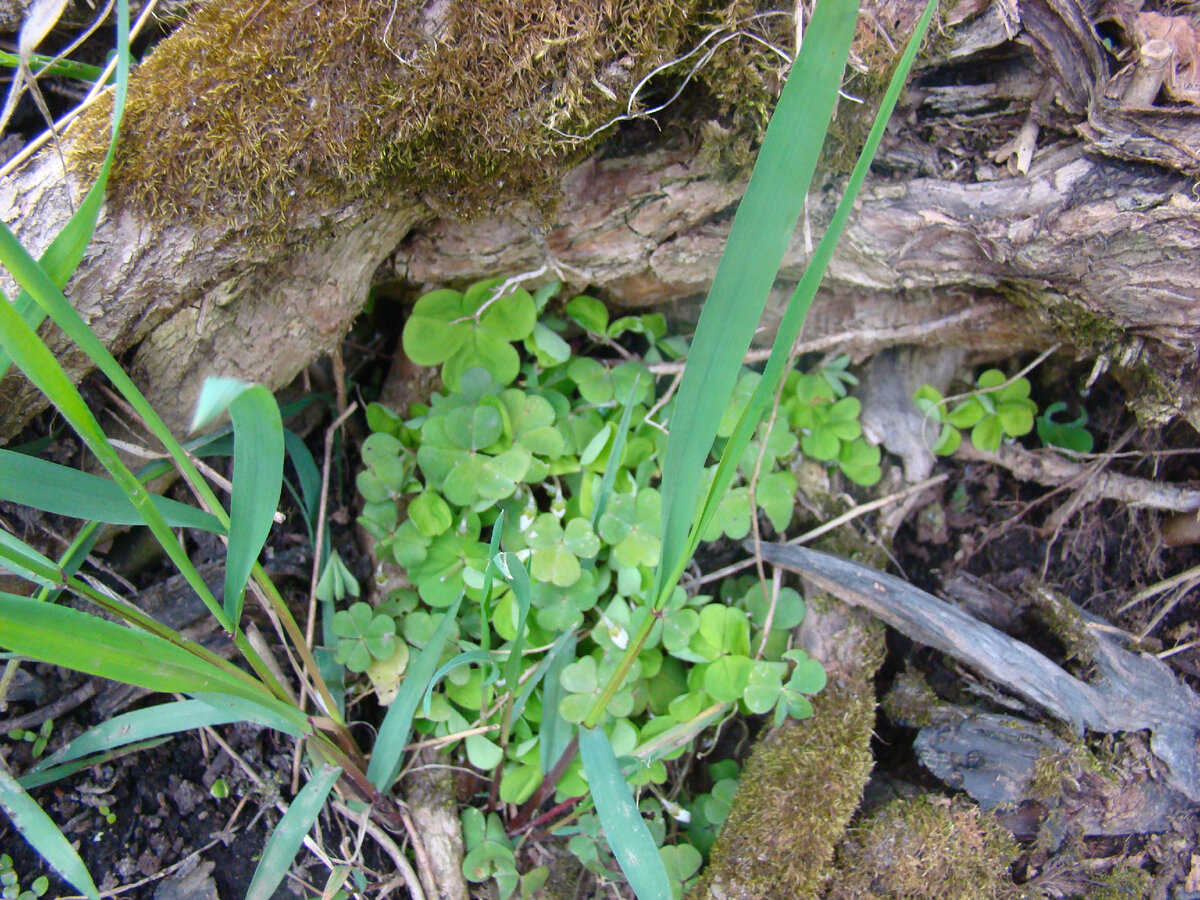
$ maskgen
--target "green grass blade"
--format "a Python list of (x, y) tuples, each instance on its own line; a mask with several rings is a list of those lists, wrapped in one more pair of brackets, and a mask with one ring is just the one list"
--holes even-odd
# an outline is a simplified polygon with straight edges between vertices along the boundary
[(528, 572), (519, 557), (514, 553), (505, 552), (497, 555), (495, 559), (497, 569), (510, 587), (518, 604), (518, 618), (516, 630), (505, 667), (505, 686), (512, 691), (518, 683), (521, 669), (527, 620), (531, 604), (531, 587)]
[(38, 773), (84, 757), (150, 738), (173, 734), (202, 727), (248, 721), (285, 731), (293, 736), (300, 736), (302, 732), (293, 723), (270, 714), (262, 708), (235, 697), (223, 695), (204, 695), (206, 699), (191, 699), (161, 704), (117, 716), (90, 729), (38, 763), (30, 772)]
[(492, 670), (483, 682), (485, 686), (496, 682), (500, 676), (500, 671), (489, 651), (477, 649), (461, 652), (437, 669), (431, 678), (424, 692), (423, 707), (424, 714), (428, 715), (430, 711), (433, 693), (438, 683), (451, 671), (460, 666), (475, 663), (486, 663)]
[(326, 765), (319, 769), (295, 797), (266, 844), (246, 896), (246, 900), (268, 900), (282, 881), (300, 849), (304, 838), (311, 829), (342, 770), (336, 767)]
[(581, 728), (579, 734), (579, 750), (594, 804), (608, 844), (639, 900), (673, 900), (673, 887), (654, 840), (634, 801), (606, 734), (599, 728)]
[(14, 535), (0, 528), (0, 566), (44, 588), (52, 588), (58, 585), (63, 578), (63, 574), (55, 563)]
[[(97, 82), (103, 74), (103, 68), (69, 59), (56, 60), (52, 56), (36, 53), (32, 53), (29, 59), (30, 72), (65, 77), (93, 83)], [(0, 66), (13, 69), (20, 67), (20, 56), (0, 49)]]
[[(62, 288), (77, 268), (94, 232), (104, 196), (108, 176), (113, 164), (126, 98), (130, 60), (129, 45), (129, 17), (128, 0), (117, 0), (117, 61), (112, 124), (112, 140), (95, 182), (64, 228), (41, 256), (41, 265), (56, 286)], [(14, 304), (15, 308), (31, 328), (36, 329), (45, 317), (45, 312), (37, 306), (29, 293), (23, 287)], [(0, 346), (0, 378), (4, 377), (13, 361), (4, 348)], [(7, 265), (7, 261), (0, 252), (0, 263)]]
[(229, 533), (224, 588), (224, 610), (235, 628), (240, 619), (246, 584), (269, 534), (282, 490), (284, 439), (281, 415), (275, 399), (267, 388), (230, 378), (208, 378), (201, 389), (192, 426), (193, 431), (228, 409), (234, 429), (234, 463)]
[[(140, 482), (128, 469), (112, 446), (89, 408), (54, 356), (8, 302), (0, 304), (0, 342), (29, 380), (51, 400), (116, 481), (187, 581), (226, 630), (233, 630), (226, 616)], [(45, 275), (4, 224), (0, 221), (0, 255), (20, 282), (24, 274), (34, 273), (40, 281), (46, 281)], [(11, 262), (14, 255), (22, 259), (22, 265), (12, 268)]]
[(83, 862), (55, 824), (4, 768), (0, 766), (0, 805), (29, 844), (68, 882), (90, 900), (99, 900), (99, 893)]
[[(576, 635), (572, 632), (566, 632), (559, 638), (543, 663), (547, 663), (543, 696), (542, 720), (538, 735), (539, 747), (539, 760), (543, 775), (548, 774), (566, 750), (572, 739), (574, 726), (562, 717), (559, 711), (559, 704), (566, 693), (560, 682), (561, 672), (575, 660)], [(514, 707), (514, 718), (520, 715)], [(536, 683), (536, 677), (530, 681)]]
[(93, 766), (105, 765), (121, 757), (145, 749), (151, 749), (168, 742), (171, 738), (163, 737), (127, 744), (115, 749), (66, 763), (60, 766), (34, 773), (29, 773), (18, 779), (18, 783), (27, 791), (68, 777)]
[(430, 639), (411, 665), (397, 695), (383, 720), (369, 763), (367, 773), (368, 780), (381, 792), (387, 792), (399, 775), (404, 749), (411, 733), (412, 719), (441, 658), (442, 650), (456, 623), (456, 615), (464, 597), (461, 593), (446, 611)]
[[(111, 480), (22, 454), (0, 449), (0, 499), (63, 516), (123, 525), (141, 525), (144, 520), (121, 487)], [(150, 495), (150, 500), (170, 527), (194, 528), (220, 534), (226, 531), (214, 516), (197, 508), (158, 495)]]
[(688, 537), (700, 495), (702, 471), (716, 434), (717, 424), (733, 386), (801, 211), (833, 111), (857, 17), (858, 0), (819, 0), (804, 36), (803, 44), (768, 126), (748, 187), (735, 215), (728, 241), (700, 316), (671, 419), (662, 480), (663, 543), (656, 590), (657, 603), (664, 602), (687, 562)]
[(859, 157), (824, 235), (788, 303), (762, 376), (726, 445), (699, 517), (690, 535), (687, 554), (689, 558), (699, 544), (699, 537), (707, 527), (735, 474), (741, 455), (771, 403), (793, 346), (824, 277), (892, 113), (906, 82), (913, 63), (936, 8), (936, 0), (929, 1), (897, 65)]
[(623, 454), (628, 435), (629, 422), (640, 377), (640, 373), (635, 379), (624, 407), (596, 497), (595, 505), (590, 519), (591, 525), (595, 529), (607, 506)]
[(300, 500), (298, 505), (304, 512), (307, 525), (310, 531), (310, 539), (315, 532), (316, 520), (319, 510), (321, 483), (321, 474), (311, 452), (301, 438), (293, 431), (287, 428), (284, 432), (284, 444), (287, 455), (293, 464), (299, 488)]
[(159, 636), (133, 630), (76, 610), (0, 592), (0, 646), (22, 656), (156, 691), (187, 693), (227, 693), (250, 701), (293, 722), (302, 732), (309, 729), (303, 712), (271, 697), (262, 686), (250, 679), (219, 668)]

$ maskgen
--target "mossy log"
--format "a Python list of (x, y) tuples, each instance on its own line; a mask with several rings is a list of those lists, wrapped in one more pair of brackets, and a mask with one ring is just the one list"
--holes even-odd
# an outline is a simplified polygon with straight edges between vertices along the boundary
[[(133, 357), (134, 371), (171, 422), (183, 423), (201, 377), (219, 372), (281, 385), (338, 341), (365, 300), (372, 276), (421, 285), (545, 267), (620, 304), (678, 303), (685, 314), (711, 279), (756, 133), (779, 78), (778, 58), (755, 41), (732, 38), (698, 73), (659, 131), (611, 129), (588, 141), (574, 140), (620, 115), (636, 82), (719, 28), (726, 37), (760, 24), (783, 49), (791, 45), (786, 17), (755, 19), (753, 4), (639, 0), (616, 3), (505, 3), (232, 0), (207, 4), (148, 57), (135, 77), (113, 195), (93, 247), (68, 291), (106, 342)], [(1137, 106), (1120, 97), (1128, 73), (1114, 73), (1093, 24), (1107, 15), (1107, 41), (1135, 54), (1144, 34), (1096, 0), (960, 6), (928, 47), (805, 334), (809, 345), (865, 353), (899, 343), (954, 343), (991, 357), (1065, 340), (1067, 350), (1108, 360), (1147, 416), (1200, 418), (1195, 349), (1200, 320), (1194, 175), (1200, 168), (1200, 123), (1190, 99), (1166, 93), (1162, 107)], [(53, 150), (0, 181), (0, 213), (34, 249), (41, 250), (70, 213), (69, 197), (85, 184), (107, 126), (102, 110), (86, 118), (66, 141), (76, 171), (66, 180)], [(893, 53), (915, 16), (915, 2), (868, 3), (855, 51), (871, 71), (851, 75), (846, 91), (876, 97)], [(830, 213), (849, 151), (869, 112), (843, 104), (826, 175), (808, 210), (815, 236)], [(15, 435), (42, 402), (12, 376), (0, 384), (0, 438)], [(806, 259), (806, 240), (796, 238), (776, 296), (785, 298)], [(89, 368), (50, 335), (75, 378)], [(673, 91), (683, 71), (668, 70), (651, 87)]]

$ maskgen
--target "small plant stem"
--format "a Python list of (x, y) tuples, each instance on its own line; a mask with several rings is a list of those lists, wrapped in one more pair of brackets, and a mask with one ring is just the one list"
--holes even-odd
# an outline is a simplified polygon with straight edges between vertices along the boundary
[(594, 728), (631, 669), (636, 658), (643, 648), (658, 617), (651, 611), (647, 611), (647, 615), (623, 654), (616, 670), (589, 711), (581, 726), (585, 728)]
[[(787, 541), (789, 545), (805, 544), (838, 527), (861, 516), (948, 480), (948, 475), (940, 474), (876, 500), (861, 504), (809, 531)], [(721, 580), (754, 565), (754, 558), (749, 558), (706, 574), (688, 584), (688, 588), (696, 588), (708, 583)]]
[[(325, 527), (328, 504), (329, 474), (331, 465), (333, 444), (336, 432), (344, 422), (357, 408), (356, 401), (344, 409), (326, 430), (325, 437), (321, 488), (314, 541), (314, 556), (309, 595), (308, 612), (303, 643), (307, 647), (312, 647), (314, 643), (317, 599), (316, 590), (323, 562), (323, 550), (325, 538)], [(303, 709), (309, 688), (308, 681), (301, 684), (300, 708)], [(331, 707), (336, 711), (336, 703)], [(327, 702), (332, 702), (331, 696)]]
[[(779, 379), (775, 390), (772, 408), (765, 426), (759, 426), (762, 437), (753, 472), (748, 484), (748, 493), (755, 551), (755, 561), (760, 584), (764, 593), (764, 599), (769, 599), (769, 606), (763, 629), (762, 637), (754, 658), (758, 661), (763, 655), (773, 622), (778, 600), (780, 583), (778, 569), (772, 581), (772, 589), (768, 591), (765, 569), (759, 549), (761, 545), (761, 530), (758, 517), (756, 490), (770, 435), (776, 421), (786, 377)], [(784, 368), (785, 372), (791, 369), (794, 364), (794, 351), (789, 356)], [(801, 17), (797, 15), (797, 30), (801, 27)], [(796, 41), (799, 45), (799, 30)]]
[(532, 796), (520, 808), (509, 824), (509, 833), (516, 833), (523, 829), (541, 806), (553, 792), (578, 752), (578, 734), (576, 733), (553, 768), (545, 777)]

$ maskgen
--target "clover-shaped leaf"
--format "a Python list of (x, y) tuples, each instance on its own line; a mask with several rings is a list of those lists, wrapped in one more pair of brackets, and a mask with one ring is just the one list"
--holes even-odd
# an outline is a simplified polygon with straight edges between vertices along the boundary
[(423, 560), (408, 569), (409, 578), (417, 588), (421, 599), (431, 606), (439, 608), (448, 607), (467, 587), (464, 578), (464, 572), (468, 567), (482, 571), (487, 565), (488, 547), (474, 539), (471, 535), (460, 535), (455, 532), (446, 532), (433, 539)]
[(748, 487), (739, 487), (728, 491), (720, 500), (716, 512), (702, 536), (705, 541), (715, 540), (723, 534), (734, 540), (740, 540), (750, 532), (750, 501)]
[(1029, 399), (1030, 385), (1026, 378), (1018, 378), (1008, 382), (1001, 370), (989, 369), (981, 374), (976, 382), (978, 390), (947, 414), (947, 422), (958, 428), (971, 428), (972, 445), (983, 452), (995, 452), (1005, 436), (1016, 437), (1029, 433), (1033, 429), (1036, 404)]
[(705, 691), (717, 702), (735, 702), (741, 700), (746, 690), (751, 672), (754, 670), (754, 661), (747, 656), (741, 655), (729, 655), (721, 657), (706, 665), (704, 669), (703, 683)]
[(535, 303), (527, 291), (517, 288), (503, 296), (495, 297), (495, 291), (502, 283), (502, 278), (472, 285), (465, 293), (449, 290), (437, 290), (423, 296), (417, 301), (403, 331), (402, 342), (406, 356), (419, 365), (442, 365), (442, 380), (450, 390), (458, 390), (464, 372), (471, 367), (483, 367), (500, 384), (510, 384), (519, 372), (520, 359), (512, 343), (524, 339), (532, 333), (536, 319)]
[(749, 611), (753, 624), (759, 628), (765, 628), (770, 614), (772, 630), (788, 630), (797, 626), (803, 621), (805, 613), (805, 602), (798, 592), (789, 587), (781, 587), (776, 595), (774, 610), (772, 615), (770, 598), (764, 594), (762, 585), (756, 579), (739, 602)]
[(635, 495), (621, 494), (612, 499), (600, 519), (597, 530), (604, 541), (612, 546), (612, 557), (620, 568), (657, 565), (661, 546), (661, 498), (657, 490), (646, 488)]
[(838, 457), (838, 465), (847, 478), (856, 483), (865, 486), (876, 484), (882, 478), (882, 471), (880, 466), (881, 452), (878, 446), (868, 444), (862, 437), (843, 444)]
[(765, 512), (773, 527), (779, 532), (783, 531), (790, 523), (794, 509), (796, 492), (798, 488), (796, 476), (789, 470), (769, 471), (760, 476), (756, 488), (756, 500), (759, 507)]
[(348, 594), (357, 598), (361, 592), (357, 581), (335, 550), (330, 555), (319, 579), (315, 591), (316, 598), (323, 601), (339, 602)]
[(422, 535), (432, 538), (446, 531), (453, 523), (453, 515), (449, 506), (443, 498), (435, 492), (425, 490), (409, 503), (408, 512), (409, 520), (413, 522)]
[(776, 706), (783, 691), (783, 676), (786, 671), (786, 665), (765, 661), (757, 661), (748, 677), (743, 699), (748, 709), (754, 714), (765, 714)]
[(707, 661), (712, 661), (723, 655), (730, 654), (745, 656), (749, 654), (749, 626), (745, 615), (741, 610), (716, 604), (710, 604), (700, 610), (698, 628), (689, 643), (689, 649)]
[(368, 603), (358, 602), (351, 605), (349, 609), (336, 612), (332, 620), (333, 631), (339, 638), (335, 654), (336, 661), (354, 672), (364, 672), (374, 659), (382, 659), (392, 654), (395, 640), (395, 621), (386, 615), (377, 615)]
[(530, 561), (530, 573), (536, 581), (549, 582), (560, 587), (569, 587), (579, 579), (581, 572), (579, 558), (592, 558), (600, 551), (600, 542), (587, 520), (580, 518), (571, 519), (564, 530), (557, 517), (550, 513), (541, 513), (524, 533), (525, 543), (533, 550)]

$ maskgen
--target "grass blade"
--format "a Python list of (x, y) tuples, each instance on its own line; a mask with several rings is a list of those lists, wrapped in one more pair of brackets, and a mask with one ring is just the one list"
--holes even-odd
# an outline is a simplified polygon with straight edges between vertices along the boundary
[(771, 402), (794, 344), (828, 267), (892, 113), (906, 82), (914, 60), (936, 8), (936, 0), (929, 1), (897, 65), (859, 157), (830, 222), (789, 302), (779, 326), (772, 350), (760, 380), (726, 445), (699, 517), (690, 535), (687, 554), (689, 558), (699, 544), (699, 537), (708, 526), (735, 473), (740, 457)]
[(456, 623), (456, 615), (464, 597), (461, 593), (446, 611), (430, 639), (411, 665), (398, 693), (384, 719), (368, 765), (367, 778), (380, 791), (386, 793), (398, 776), (405, 747), (408, 743), (414, 714), (437, 667), (445, 644)]
[(139, 752), (144, 749), (152, 749), (169, 741), (169, 737), (164, 737), (127, 744), (113, 750), (69, 762), (53, 768), (37, 772), (30, 772), (18, 779), (18, 783), (27, 791), (68, 777), (93, 766), (105, 765), (128, 754)]
[(295, 858), (305, 837), (323, 808), (325, 801), (341, 773), (341, 768), (326, 765), (318, 770), (292, 801), (267, 843), (246, 895), (246, 900), (268, 900), (282, 881)]
[(617, 861), (639, 900), (674, 900), (672, 885), (654, 840), (634, 801), (606, 734), (599, 728), (581, 728), (579, 734), (579, 749), (591, 795), (607, 841)]
[(230, 378), (208, 378), (201, 391), (192, 425), (193, 431), (228, 409), (234, 428), (234, 464), (230, 519), (224, 589), (224, 610), (236, 628), (240, 618), (246, 584), (269, 534), (282, 490), (284, 443), (282, 421), (278, 405), (267, 388)]
[(29, 844), (68, 882), (90, 900), (99, 900), (99, 893), (83, 862), (55, 824), (4, 768), (0, 766), (0, 805)]
[(596, 527), (607, 506), (627, 441), (629, 422), (640, 377), (640, 373), (635, 378), (621, 416), (597, 494), (595, 503), (590, 520), (593, 529)]
[(491, 670), (482, 683), (485, 686), (495, 683), (499, 679), (500, 671), (494, 660), (490, 651), (477, 649), (461, 652), (437, 669), (431, 678), (424, 692), (423, 711), (425, 715), (429, 714), (434, 690), (439, 682), (451, 671), (460, 666), (475, 663), (488, 664)]
[(275, 699), (259, 684), (247, 676), (240, 676), (219, 668), (161, 637), (133, 630), (76, 610), (0, 592), (0, 645), (19, 655), (157, 691), (187, 693), (227, 693), (250, 701), (293, 722), (301, 731), (309, 730), (307, 720), (301, 711)]
[(38, 763), (30, 772), (37, 773), (86, 756), (150, 738), (177, 733), (207, 726), (249, 721), (279, 729), (296, 737), (303, 733), (292, 723), (269, 714), (261, 708), (229, 695), (204, 695), (206, 699), (191, 699), (161, 704), (117, 716), (90, 729)]
[[(543, 775), (548, 774), (566, 750), (572, 739), (574, 726), (559, 714), (559, 704), (566, 692), (561, 686), (560, 675), (566, 667), (575, 661), (576, 635), (572, 632), (568, 632), (559, 638), (544, 662), (549, 661), (546, 672), (541, 726), (538, 733), (539, 743), (539, 760)], [(514, 707), (514, 717), (520, 715)]]
[(661, 485), (663, 526), (662, 553), (655, 594), (660, 606), (666, 599), (687, 562), (688, 537), (700, 495), (702, 471), (716, 434), (717, 424), (733, 386), (800, 213), (830, 121), (857, 18), (858, 0), (819, 0), (804, 36), (804, 41), (769, 124), (748, 187), (736, 213), (722, 258), (701, 312), (671, 419)]
[[(226, 630), (232, 630), (227, 618), (140, 482), (128, 469), (108, 440), (95, 417), (54, 356), (8, 302), (0, 302), (0, 342), (31, 382), (51, 400), (116, 481), (187, 581)], [(19, 281), (32, 272), (43, 282), (49, 280), (4, 224), (0, 221), (0, 256)], [(13, 266), (13, 257), (19, 257), (29, 265)], [(62, 292), (50, 285), (60, 298)]]
[(62, 572), (52, 561), (12, 534), (0, 528), (0, 566), (44, 588), (55, 588), (62, 579)]
[[(120, 485), (111, 480), (16, 452), (0, 449), (0, 498), (20, 505), (64, 516), (123, 525), (141, 525), (145, 522)], [(150, 500), (170, 527), (194, 528), (223, 535), (225, 530), (214, 516), (199, 509), (167, 498), (151, 495)]]
[[(128, 0), (117, 0), (117, 60), (112, 123), (112, 140), (95, 182), (71, 217), (67, 224), (42, 255), (40, 264), (54, 284), (61, 290), (78, 266), (94, 232), (105, 191), (108, 177), (114, 161), (127, 90), (130, 63), (129, 40), (129, 15)], [(23, 287), (13, 306), (32, 329), (36, 329), (45, 318), (45, 313), (34, 301), (31, 295)], [(5, 348), (0, 346), (0, 378), (4, 377), (13, 362)], [(9, 264), (0, 252), (0, 263)]]

